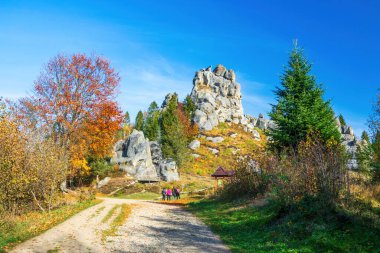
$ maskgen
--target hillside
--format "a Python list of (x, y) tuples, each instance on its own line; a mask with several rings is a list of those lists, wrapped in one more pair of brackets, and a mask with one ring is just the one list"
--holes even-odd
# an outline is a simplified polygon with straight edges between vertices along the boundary
[(210, 176), (219, 165), (227, 169), (233, 169), (236, 164), (237, 157), (248, 155), (249, 154), (254, 156), (259, 153), (262, 148), (266, 145), (266, 137), (259, 129), (255, 129), (260, 132), (261, 140), (255, 140), (250, 132), (245, 132), (241, 125), (230, 123), (220, 123), (219, 125), (210, 131), (205, 131), (198, 135), (197, 141), (198, 139), (200, 143), (200, 147), (192, 151), (192, 158), (183, 166), (182, 171), (186, 173), (206, 176)]

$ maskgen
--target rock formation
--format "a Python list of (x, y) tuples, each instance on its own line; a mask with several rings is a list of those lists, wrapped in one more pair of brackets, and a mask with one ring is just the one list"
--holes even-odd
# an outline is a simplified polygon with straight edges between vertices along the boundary
[(354, 132), (351, 126), (341, 125), (339, 120), (337, 116), (336, 120), (336, 124), (338, 129), (341, 134), (342, 138), (342, 144), (346, 149), (350, 157), (349, 156), (348, 164), (348, 168), (353, 170), (358, 169), (358, 165), (356, 157), (356, 152), (359, 145), (361, 145), (361, 141), (356, 138), (354, 134)]
[[(114, 147), (114, 154), (111, 160), (111, 163), (119, 165), (119, 169), (125, 171), (129, 175), (134, 177), (140, 181), (158, 181), (162, 178), (164, 180), (171, 179), (178, 180), (179, 176), (178, 175), (177, 168), (174, 161), (169, 161), (162, 158), (162, 153), (159, 144), (156, 142), (151, 142), (146, 138), (144, 136), (143, 132), (134, 129), (130, 136), (125, 140), (121, 140), (116, 143)], [(171, 165), (170, 170), (168, 170), (168, 163)], [(161, 171), (162, 167), (165, 171)], [(167, 173), (171, 173), (169, 177)]]
[(193, 88), (191, 93), (191, 97), (197, 108), (195, 112), (194, 120), (199, 126), (200, 130), (211, 130), (221, 122), (232, 122), (237, 124), (241, 122), (244, 117), (241, 99), (240, 85), (235, 80), (235, 74), (233, 70), (228, 70), (223, 66), (219, 64), (212, 72), (211, 67), (197, 71), (193, 80)]

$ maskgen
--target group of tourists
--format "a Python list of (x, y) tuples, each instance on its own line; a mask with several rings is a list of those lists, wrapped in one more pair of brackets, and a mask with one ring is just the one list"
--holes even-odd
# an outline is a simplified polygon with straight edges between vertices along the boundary
[(162, 200), (171, 200), (180, 199), (180, 192), (179, 188), (177, 188), (173, 187), (172, 189), (168, 188), (163, 188), (162, 193)]

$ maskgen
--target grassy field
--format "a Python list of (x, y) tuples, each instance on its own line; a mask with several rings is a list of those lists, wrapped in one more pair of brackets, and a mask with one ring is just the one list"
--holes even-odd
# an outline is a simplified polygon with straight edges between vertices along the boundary
[(28, 213), (24, 215), (16, 217), (4, 217), (0, 219), (0, 252), (4, 252), (8, 250), (18, 244), (29, 239), (38, 235), (56, 225), (64, 221), (75, 214), (83, 210), (101, 202), (101, 200), (93, 200), (70, 205), (66, 205), (54, 210), (50, 213), (34, 212)]
[(134, 193), (126, 195), (124, 194), (120, 194), (113, 197), (119, 198), (126, 199), (131, 199), (148, 200), (154, 200), (161, 197), (161, 195), (156, 193), (150, 192), (141, 192), (137, 193)]
[(246, 201), (227, 203), (214, 200), (205, 200), (197, 202), (190, 203), (189, 210), (204, 221), (234, 252), (358, 252), (380, 252), (380, 240), (379, 209), (377, 209), (377, 219), (355, 217), (344, 212), (326, 208), (322, 203), (306, 202), (287, 210), (282, 209), (274, 203), (270, 203), (264, 206), (257, 207)]

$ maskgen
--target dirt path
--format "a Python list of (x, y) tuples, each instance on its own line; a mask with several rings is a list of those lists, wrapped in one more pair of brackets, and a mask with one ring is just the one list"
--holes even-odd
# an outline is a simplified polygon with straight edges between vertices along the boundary
[[(213, 252), (217, 253), (230, 252), (227, 247), (222, 244), (219, 238), (212, 233), (208, 227), (188, 212), (177, 206), (164, 205), (150, 201), (111, 199), (107, 198), (100, 204), (85, 210), (57, 226), (36, 237), (21, 244), (15, 248), (12, 252), (37, 252), (45, 253), (49, 251), (56, 252), (150, 252), (180, 252), (184, 253), (197, 252)], [(132, 213), (124, 225), (119, 228), (117, 236), (108, 237), (103, 243), (101, 239), (102, 230), (106, 230), (110, 221), (103, 223), (102, 220), (113, 206), (125, 203), (133, 205)]]

